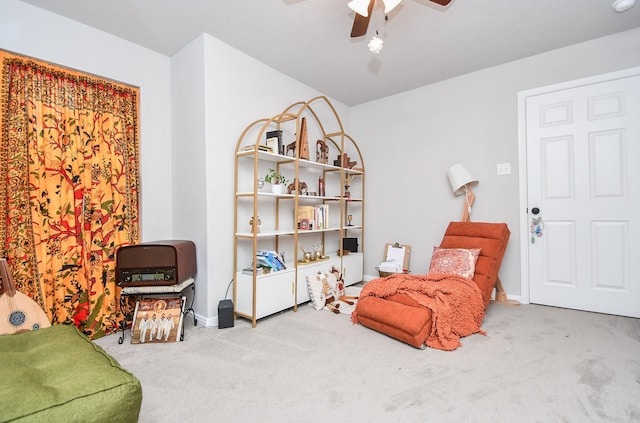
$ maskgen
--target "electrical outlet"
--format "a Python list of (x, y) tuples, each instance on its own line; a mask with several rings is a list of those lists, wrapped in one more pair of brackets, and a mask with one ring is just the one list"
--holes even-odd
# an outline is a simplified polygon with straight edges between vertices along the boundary
[(497, 174), (498, 176), (511, 174), (511, 164), (507, 162), (508, 163), (503, 163), (497, 164)]

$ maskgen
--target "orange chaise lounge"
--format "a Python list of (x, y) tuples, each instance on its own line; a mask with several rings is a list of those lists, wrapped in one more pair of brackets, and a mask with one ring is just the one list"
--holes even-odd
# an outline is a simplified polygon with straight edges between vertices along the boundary
[[(450, 222), (439, 248), (448, 249), (480, 249), (472, 279), (454, 275), (433, 274), (421, 275), (394, 275), (390, 277), (372, 280), (365, 285), (352, 317), (354, 322), (370, 328), (418, 348), (431, 347), (447, 350), (452, 350), (460, 346), (459, 337), (481, 332), (480, 326), (495, 286), (502, 290), (498, 274), (510, 235), (507, 225), (503, 223), (469, 222)], [(457, 330), (455, 325), (466, 319), (475, 321), (468, 324), (463, 323)]]

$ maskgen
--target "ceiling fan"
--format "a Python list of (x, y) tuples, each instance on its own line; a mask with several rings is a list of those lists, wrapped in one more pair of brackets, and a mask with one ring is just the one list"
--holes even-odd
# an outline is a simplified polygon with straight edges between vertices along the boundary
[[(355, 13), (354, 21), (351, 33), (351, 37), (358, 37), (366, 34), (371, 14), (375, 1), (376, 0), (353, 0), (347, 4)], [(401, 0), (383, 0), (385, 7), (385, 15), (399, 4)], [(429, 0), (444, 7), (449, 4), (452, 0)]]

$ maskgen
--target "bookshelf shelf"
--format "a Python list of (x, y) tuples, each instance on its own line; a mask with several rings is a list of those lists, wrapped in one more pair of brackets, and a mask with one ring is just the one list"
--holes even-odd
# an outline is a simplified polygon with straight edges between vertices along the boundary
[[(359, 245), (364, 245), (364, 192), (365, 175), (363, 159), (357, 144), (344, 131), (341, 121), (334, 108), (326, 97), (320, 96), (305, 102), (294, 103), (278, 115), (255, 121), (245, 128), (237, 142), (235, 151), (234, 294), (235, 315), (250, 320), (254, 328), (260, 318), (290, 308), (297, 309), (297, 305), (309, 301), (306, 278), (318, 271), (328, 271), (334, 266), (349, 277), (348, 285), (362, 281), (363, 263), (363, 252), (356, 252), (340, 257), (335, 253), (342, 249), (344, 237), (357, 237)], [(250, 272), (257, 254), (261, 249), (279, 253), (285, 261), (286, 269), (264, 274), (260, 271)], [(274, 169), (287, 179), (287, 193), (275, 194), (271, 192), (271, 185), (263, 182), (268, 169)], [(302, 261), (304, 251), (318, 251), (328, 259), (307, 262)], [(307, 227), (310, 222), (314, 229), (300, 229)], [(313, 146), (307, 140), (317, 140)], [(304, 218), (300, 210), (307, 210)], [(309, 215), (311, 209), (317, 210)]]

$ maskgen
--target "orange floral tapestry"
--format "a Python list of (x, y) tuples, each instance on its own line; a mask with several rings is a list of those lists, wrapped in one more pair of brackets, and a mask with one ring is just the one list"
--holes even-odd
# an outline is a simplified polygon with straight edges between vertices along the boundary
[(89, 337), (95, 338), (117, 331), (122, 317), (119, 305), (119, 289), (115, 283), (115, 255), (119, 246), (139, 243), (139, 142), (138, 113), (139, 89), (1, 50), (0, 124), (0, 254), (7, 258), (17, 290), (29, 296), (42, 306), (53, 324), (73, 323)]

